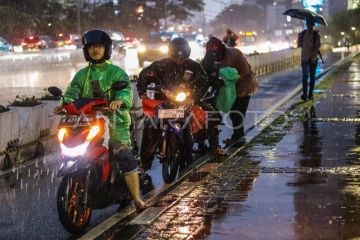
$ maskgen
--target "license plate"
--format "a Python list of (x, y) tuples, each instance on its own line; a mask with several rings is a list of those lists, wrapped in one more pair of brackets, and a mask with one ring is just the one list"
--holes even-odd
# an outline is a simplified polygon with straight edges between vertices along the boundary
[(162, 119), (171, 118), (184, 118), (185, 112), (184, 114), (184, 110), (178, 109), (160, 109), (158, 113), (158, 118)]
[(82, 126), (80, 125), (90, 125), (90, 123), (95, 119), (92, 117), (69, 117), (65, 118), (62, 118), (60, 122), (60, 123), (63, 127), (65, 125), (69, 126), (76, 125)]

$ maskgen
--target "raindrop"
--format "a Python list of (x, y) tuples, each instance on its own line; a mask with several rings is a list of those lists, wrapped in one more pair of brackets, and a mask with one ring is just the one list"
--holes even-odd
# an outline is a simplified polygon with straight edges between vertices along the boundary
[(31, 177), (31, 169), (29, 167), (28, 172), (28, 177)]
[(22, 191), (23, 187), (23, 179), (21, 177), (20, 184), (20, 188)]
[(51, 178), (51, 183), (55, 182), (54, 181), (54, 171), (52, 171)]

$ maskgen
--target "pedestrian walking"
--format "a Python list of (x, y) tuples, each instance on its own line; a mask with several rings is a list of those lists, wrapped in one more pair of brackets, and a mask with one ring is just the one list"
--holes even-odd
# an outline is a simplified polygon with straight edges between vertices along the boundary
[(224, 36), (223, 41), (226, 45), (228, 47), (235, 47), (237, 45), (236, 42), (239, 38), (239, 36), (233, 32), (229, 27), (226, 31), (226, 35)]
[[(314, 25), (314, 22), (312, 18), (307, 18), (306, 23), (307, 29), (298, 34), (298, 47), (301, 47), (301, 64), (303, 77), (302, 80), (303, 89), (303, 93), (300, 98), (304, 101), (313, 99), (313, 93), (315, 82), (315, 75), (317, 66), (320, 44), (320, 34), (313, 29)], [(308, 77), (310, 74), (310, 85), (308, 89)]]
[(251, 96), (257, 92), (259, 87), (257, 81), (249, 63), (245, 56), (238, 48), (226, 47), (222, 41), (216, 37), (212, 37), (206, 44), (206, 54), (202, 64), (209, 77), (209, 84), (218, 89), (224, 85), (224, 82), (219, 79), (219, 72), (220, 68), (228, 67), (235, 68), (240, 76), (236, 83), (236, 98), (230, 112), (230, 118), (232, 122), (234, 132), (231, 137), (223, 142), (227, 145), (229, 145), (241, 139), (244, 143), (244, 122), (246, 113)]

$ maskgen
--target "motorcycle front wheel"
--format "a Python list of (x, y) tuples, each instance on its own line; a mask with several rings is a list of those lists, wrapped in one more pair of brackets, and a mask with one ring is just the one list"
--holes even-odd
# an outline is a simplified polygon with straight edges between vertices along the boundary
[(59, 218), (61, 223), (66, 230), (74, 235), (78, 235), (83, 233), (89, 223), (91, 217), (92, 209), (87, 207), (83, 206), (83, 202), (85, 194), (85, 177), (71, 177), (65, 176), (62, 180), (58, 189), (57, 196), (57, 206)]
[(166, 159), (163, 160), (162, 165), (162, 173), (163, 179), (165, 183), (171, 183), (175, 180), (178, 170), (181, 159), (180, 145), (181, 147), (182, 145), (180, 141), (180, 138), (174, 134), (171, 134), (168, 140), (167, 155)]

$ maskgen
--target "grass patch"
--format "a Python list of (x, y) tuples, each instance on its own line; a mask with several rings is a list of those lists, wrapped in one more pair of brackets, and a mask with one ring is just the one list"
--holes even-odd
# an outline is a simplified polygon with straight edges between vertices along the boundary
[(41, 104), (41, 101), (37, 98), (35, 96), (29, 97), (25, 95), (17, 95), (14, 101), (10, 101), (9, 104), (11, 106), (28, 107), (36, 106), (37, 105)]

